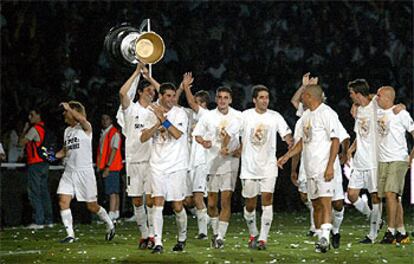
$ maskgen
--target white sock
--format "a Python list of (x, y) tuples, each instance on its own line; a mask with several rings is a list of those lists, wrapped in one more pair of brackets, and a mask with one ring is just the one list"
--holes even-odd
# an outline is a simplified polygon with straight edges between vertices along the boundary
[(406, 235), (406, 231), (404, 226), (400, 227), (399, 228), (398, 226), (397, 231), (403, 235)]
[(184, 209), (180, 211), (182, 212), (175, 212), (176, 223), (178, 231), (178, 241), (182, 242), (186, 241), (187, 237), (187, 215), (185, 209)]
[(367, 217), (369, 217), (371, 213), (371, 211), (368, 205), (367, 201), (364, 200), (359, 197), (358, 196), (357, 202), (356, 200), (354, 204), (353, 202), (354, 207), (363, 214)]
[(148, 229), (149, 237), (154, 237), (154, 228), (153, 211), (154, 213), (153, 207), (148, 207), (147, 205), (147, 211), (148, 225)]
[(120, 217), (120, 213), (119, 210), (116, 210), (114, 214), (115, 220), (119, 218)]
[(262, 206), (262, 211), (263, 209), (261, 220), (261, 226), (260, 235), (258, 240), (261, 241), (259, 240), (267, 241), (268, 235), (270, 230), (273, 217), (273, 206), (271, 205), (267, 206)]
[(115, 220), (115, 213), (111, 211), (108, 212), (109, 217), (112, 221)]
[(246, 209), (246, 207), (244, 207), (244, 218), (246, 221), (247, 226), (249, 231), (250, 236), (254, 236), (255, 237), (259, 234), (256, 223), (256, 212), (254, 209), (252, 212), (248, 212)]
[(321, 225), (321, 238), (325, 238), (329, 243), (330, 232), (332, 228), (332, 224), (328, 223), (326, 223)]
[(344, 214), (344, 206), (341, 211), (336, 211), (334, 208), (333, 211), (332, 230), (332, 233), (335, 234), (339, 233), (339, 230), (343, 220)]
[(138, 207), (134, 206), (134, 213), (136, 217), (136, 222), (139, 229), (141, 233), (141, 238), (145, 238), (144, 239), (148, 237), (148, 236), (147, 215), (145, 211), (145, 209), (144, 205), (142, 205)]
[(310, 211), (310, 230), (314, 232), (315, 232), (316, 228), (315, 229), (314, 216), (313, 217), (314, 210), (312, 204), (312, 202), (311, 201), (307, 201), (305, 204), (308, 208)]
[(216, 238), (224, 239), (226, 234), (229, 223), (228, 222), (220, 221), (219, 220), (218, 231), (218, 237)]
[(213, 235), (218, 235), (219, 223), (219, 218), (217, 217), (211, 217), (210, 220), (211, 228), (212, 226)]
[(71, 212), (71, 209), (64, 209), (66, 210), (61, 210), (60, 212), (62, 220), (62, 222), (66, 230), (67, 234), (67, 236), (75, 238), (73, 227), (73, 220)]
[(395, 228), (388, 227), (388, 231), (392, 233), (394, 236), (395, 234)]
[(155, 245), (162, 245), (162, 240), (163, 220), (163, 206), (153, 206), (153, 217), (154, 233)]
[(115, 227), (114, 226), (113, 223), (105, 209), (101, 206), (98, 212), (97, 213), (98, 217), (106, 224), (107, 231), (108, 231)]
[(319, 240), (322, 236), (322, 231), (319, 227), (319, 229), (315, 229), (315, 233), (318, 239)]
[(374, 204), (373, 203), (372, 208), (373, 206), (370, 218), (370, 231), (368, 237), (372, 240), (374, 241), (378, 234), (379, 224), (381, 218), (380, 205), (381, 204)]
[(207, 235), (207, 225), (208, 219), (207, 210), (205, 207), (204, 209), (198, 210), (196, 211), (198, 227), (198, 232), (199, 234), (203, 234)]

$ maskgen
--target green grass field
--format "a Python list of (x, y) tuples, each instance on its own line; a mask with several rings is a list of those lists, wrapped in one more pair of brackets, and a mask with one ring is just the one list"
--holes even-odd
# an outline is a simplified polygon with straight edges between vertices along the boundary
[[(164, 254), (153, 256), (149, 250), (137, 250), (137, 243), (138, 232), (135, 223), (120, 223), (117, 227), (117, 234), (113, 241), (109, 242), (104, 240), (105, 227), (101, 224), (77, 225), (75, 231), (79, 240), (72, 244), (60, 244), (59, 240), (66, 236), (61, 224), (53, 228), (36, 231), (27, 230), (22, 228), (7, 228), (0, 233), (1, 237), (0, 262), (5, 263), (339, 263), (414, 263), (414, 244), (400, 246), (375, 244), (371, 245), (362, 245), (357, 243), (368, 232), (368, 222), (352, 208), (345, 212), (345, 217), (341, 232), (342, 236), (340, 248), (336, 250), (332, 249), (327, 253), (323, 254), (314, 252), (314, 239), (305, 236), (308, 226), (307, 210), (300, 213), (275, 213), (267, 249), (263, 251), (252, 250), (247, 248), (247, 227), (241, 214), (233, 214), (225, 242), (225, 248), (220, 250), (209, 248), (209, 240), (201, 241), (194, 239), (197, 232), (196, 219), (189, 217), (188, 239), (185, 252), (177, 253), (171, 251), (176, 239), (176, 229), (174, 218), (170, 216), (166, 217), (164, 223)], [(413, 231), (413, 211), (406, 214), (406, 231)], [(385, 228), (378, 235), (382, 238)], [(260, 229), (260, 219), (258, 223)]]

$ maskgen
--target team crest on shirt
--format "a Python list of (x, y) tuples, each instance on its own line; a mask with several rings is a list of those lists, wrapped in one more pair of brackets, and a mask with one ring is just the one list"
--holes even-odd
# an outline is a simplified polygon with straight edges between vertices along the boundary
[(306, 143), (310, 142), (312, 139), (312, 128), (310, 120), (306, 120), (308, 121), (304, 124), (303, 129), (303, 142)]
[(262, 145), (267, 141), (267, 135), (268, 130), (265, 124), (259, 123), (255, 128), (251, 128), (250, 139), (252, 144), (255, 145), (261, 146)]
[(382, 116), (384, 117), (379, 118), (377, 122), (378, 130), (379, 135), (384, 137), (384, 136), (388, 135), (389, 131), (389, 121), (386, 115)]
[(368, 136), (370, 131), (369, 124), (369, 119), (367, 118), (361, 118), (357, 120), (358, 130), (358, 134), (362, 137), (366, 137)]

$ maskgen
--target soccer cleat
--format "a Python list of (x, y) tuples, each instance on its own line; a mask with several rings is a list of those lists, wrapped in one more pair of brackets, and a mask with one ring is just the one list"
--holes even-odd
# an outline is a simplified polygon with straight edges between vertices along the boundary
[(65, 244), (66, 244), (75, 242), (75, 238), (70, 236), (68, 236), (66, 237), (59, 242)]
[(139, 240), (138, 247), (140, 249), (145, 249), (149, 246), (148, 245), (149, 238), (142, 238)]
[(248, 243), (248, 247), (252, 249), (258, 248), (257, 247), (257, 242), (258, 236), (254, 236), (250, 235)]
[(395, 240), (392, 242), (395, 243), (398, 245), (405, 245), (410, 243), (410, 239), (408, 234), (403, 235), (399, 232), (397, 232), (395, 236)]
[(380, 244), (392, 244), (396, 242), (394, 242), (395, 240), (395, 236), (389, 231), (387, 231), (384, 235), (383, 239), (380, 242)]
[(322, 253), (326, 253), (328, 251), (330, 247), (329, 242), (325, 237), (323, 237), (319, 240), (319, 244), (320, 252)]
[(153, 248), (152, 253), (153, 254), (159, 254), (163, 253), (163, 246), (159, 245), (157, 245)]
[(183, 251), (185, 247), (186, 241), (177, 241), (177, 243), (173, 248), (172, 250), (175, 251), (179, 251), (179, 252)]
[(318, 240), (315, 244), (315, 252), (317, 253), (321, 253), (321, 251), (319, 242)]
[(257, 249), (260, 250), (266, 250), (266, 242), (263, 240), (259, 240), (258, 243)]
[(207, 238), (208, 238), (206, 234), (202, 233), (201, 233), (197, 235), (196, 239), (203, 240), (207, 240)]
[(115, 234), (115, 227), (114, 227), (108, 231), (107, 232), (105, 236), (105, 240), (110, 241), (114, 238)]
[(218, 235), (216, 234), (215, 236), (214, 234), (211, 240), (210, 246), (213, 248), (215, 247), (215, 242), (217, 238)]
[(332, 247), (336, 249), (339, 248), (340, 244), (340, 233), (334, 234), (332, 232)]
[(359, 242), (359, 243), (364, 244), (374, 244), (374, 241), (367, 236), (365, 236), (365, 238), (360, 241)]
[(223, 239), (219, 238), (216, 238), (215, 241), (214, 248), (216, 249), (220, 249), (224, 248), (224, 243)]
[(309, 230), (307, 234), (306, 235), (306, 236), (311, 237), (315, 236), (315, 232), (311, 230)]
[(147, 245), (147, 249), (153, 249), (155, 245), (155, 241), (154, 237), (148, 237)]

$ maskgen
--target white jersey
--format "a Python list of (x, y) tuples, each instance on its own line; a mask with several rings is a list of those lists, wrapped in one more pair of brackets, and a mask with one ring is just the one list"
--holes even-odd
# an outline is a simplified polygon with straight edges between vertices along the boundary
[(328, 106), (322, 103), (318, 108), (313, 111), (308, 110), (304, 111), (301, 127), (298, 131), (297, 138), (302, 138), (303, 146), (303, 159), (305, 171), (308, 178), (322, 177), (326, 169), (330, 154), (331, 140), (333, 138), (338, 138), (338, 117), (334, 110), (333, 110)]
[[(166, 118), (179, 130), (183, 133), (179, 139), (175, 139), (165, 128), (161, 127), (158, 129), (151, 139), (152, 143), (150, 161), (150, 165), (153, 169), (167, 174), (182, 170), (188, 169), (188, 162), (189, 156), (187, 136), (187, 130), (188, 120), (186, 112), (181, 108), (174, 106), (166, 113)], [(157, 117), (151, 111), (145, 122), (144, 128), (148, 129), (154, 126), (157, 121)]]
[(134, 163), (138, 162), (149, 161), (151, 149), (151, 142), (149, 141), (142, 143), (140, 140), (141, 135), (144, 124), (150, 111), (142, 106), (139, 102), (134, 103), (131, 101), (129, 106), (121, 112), (123, 116), (124, 123), (122, 129), (122, 133), (126, 136), (125, 145), (125, 155), (127, 163)]
[(386, 110), (378, 109), (378, 123), (377, 121), (379, 148), (379, 162), (404, 161), (408, 161), (408, 151), (405, 133), (414, 131), (414, 124), (413, 120), (407, 111), (405, 109), (396, 115), (393, 113), (393, 109), (391, 108)]
[(87, 135), (79, 123), (72, 127), (67, 127), (64, 132), (64, 146), (66, 150), (65, 163), (65, 171), (83, 170), (93, 168), (92, 153), (92, 134)]
[(196, 167), (201, 165), (206, 164), (206, 155), (207, 151), (206, 150), (202, 145), (197, 143), (192, 133), (195, 126), (200, 119), (207, 113), (208, 113), (208, 110), (201, 107), (199, 107), (198, 113), (194, 112), (193, 113), (193, 120), (191, 132), (192, 140), (191, 150), (190, 155), (190, 159), (189, 168), (192, 169), (196, 168)]
[(356, 134), (357, 145), (355, 154), (353, 160), (353, 167), (360, 170), (365, 170), (377, 168), (377, 141), (376, 130), (377, 110), (378, 108), (375, 97), (374, 97), (368, 105), (364, 106), (358, 106), (355, 121), (354, 131)]
[(257, 113), (255, 109), (253, 108), (244, 111), (242, 114), (242, 141), (243, 145), (242, 152), (242, 162), (240, 178), (243, 179), (259, 179), (277, 177), (278, 173), (276, 160), (277, 140), (277, 134), (278, 132), (282, 139), (287, 135), (292, 133), (286, 122), (278, 112), (268, 109), (265, 113), (261, 114)]
[(219, 153), (221, 146), (224, 131), (231, 136), (229, 147), (229, 152), (236, 150), (240, 146), (239, 139), (239, 135), (241, 123), (241, 112), (229, 107), (228, 113), (224, 115), (217, 109), (211, 110), (200, 119), (193, 132), (193, 136), (201, 136), (203, 139), (212, 141), (212, 147), (207, 150), (207, 165), (209, 169), (209, 174), (224, 174), (230, 172), (235, 171), (237, 166), (233, 165), (238, 162), (238, 158), (231, 157), (230, 155), (224, 157)]

